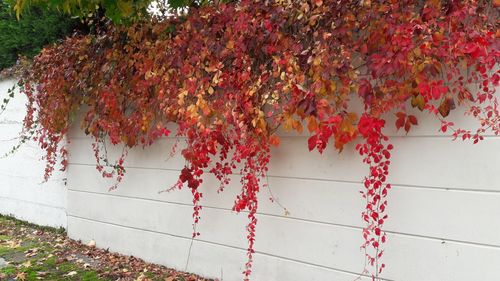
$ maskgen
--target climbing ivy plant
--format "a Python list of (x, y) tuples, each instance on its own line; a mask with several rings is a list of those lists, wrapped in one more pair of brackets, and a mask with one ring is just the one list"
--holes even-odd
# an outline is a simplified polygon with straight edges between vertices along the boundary
[[(213, 174), (220, 182), (221, 192), (235, 173), (240, 177), (241, 190), (234, 202), (233, 211), (248, 211), (248, 260), (244, 274), (245, 280), (250, 277), (254, 257), (259, 191), (267, 187), (264, 180), (268, 172), (271, 147), (280, 145), (280, 130), (308, 134), (307, 149), (322, 152), (329, 146), (341, 152), (347, 143), (358, 141), (356, 148), (369, 170), (363, 181), (362, 197), (367, 201), (360, 218), (366, 223), (362, 233), (367, 262), (367, 274), (378, 278), (383, 269), (383, 244), (387, 238), (385, 231), (387, 196), (392, 187), (387, 181), (391, 164), (392, 141), (383, 132), (389, 125), (408, 132), (419, 122), (411, 112), (413, 107), (441, 121), (440, 132), (452, 131), (452, 136), (477, 143), (485, 132), (500, 134), (500, 120), (496, 90), (499, 81), (498, 64), (499, 58), (498, 1), (455, 0), (385, 1), (355, 0), (269, 1), (247, 0), (192, 7), (183, 13), (163, 20), (140, 20), (125, 26), (112, 25), (97, 34), (71, 37), (60, 44), (46, 48), (37, 56), (31, 69), (21, 80), (21, 90), (28, 98), (27, 113), (24, 123), (24, 135), (30, 134), (46, 152), (47, 167), (45, 177), (49, 178), (60, 155), (65, 168), (67, 153), (63, 140), (71, 124), (71, 116), (83, 110), (82, 129), (93, 138), (97, 167), (104, 177), (115, 177), (118, 185), (125, 173), (124, 163), (129, 148), (151, 145), (165, 136), (172, 135), (185, 138), (186, 146), (179, 150), (186, 162), (173, 189), (188, 188), (193, 196), (193, 215), (195, 225), (201, 219), (203, 194), (199, 189), (205, 174)], [(448, 118), (449, 112), (459, 107), (478, 121), (477, 131), (460, 129)], [(114, 162), (104, 156), (102, 143), (106, 140), (124, 147), (122, 156)], [(51, 1), (59, 5), (71, 4), (77, 1)], [(143, 7), (140, 1), (129, 1), (127, 5)], [(393, 114), (397, 117), (395, 124), (386, 124)], [(83, 6), (91, 1), (78, 1)], [(18, 0), (18, 10), (24, 1)]]

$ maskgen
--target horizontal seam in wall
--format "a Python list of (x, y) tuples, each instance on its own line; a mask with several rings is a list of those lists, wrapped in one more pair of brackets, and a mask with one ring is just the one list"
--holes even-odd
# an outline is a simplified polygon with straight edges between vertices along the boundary
[[(390, 134), (386, 137), (393, 138), (404, 138), (408, 139), (415, 138), (443, 138), (453, 140), (455, 136), (451, 135), (438, 134), (434, 135), (430, 134), (410, 135), (398, 135)], [(303, 138), (305, 139), (310, 137), (310, 135), (278, 135), (281, 139), (288, 138)], [(90, 137), (86, 136), (74, 136), (69, 138), (71, 139), (69, 140), (92, 140)], [(187, 138), (185, 137), (163, 137), (162, 140), (184, 140)], [(486, 135), (481, 135), (485, 138), (500, 138), (500, 135), (488, 134)], [(462, 141), (459, 139), (457, 139), (457, 141)], [(358, 139), (362, 139), (359, 136)]]
[[(71, 136), (69, 137), (70, 141), (73, 140), (85, 140), (94, 141), (94, 139), (92, 137), (88, 136)], [(163, 137), (158, 141), (165, 140), (184, 140), (187, 138), (185, 137), (180, 137), (171, 136), (167, 137)]]
[[(416, 185), (406, 184), (394, 183), (390, 182), (391, 186), (394, 188), (422, 189), (441, 190), (449, 191), (468, 192), (496, 193), (500, 193), (500, 189), (498, 190), (481, 189), (459, 188), (442, 187), (436, 186), (430, 186)], [(345, 183), (361, 185), (362, 181), (337, 180), (328, 179), (314, 178), (303, 177), (285, 176), (275, 176), (269, 175), (269, 177), (276, 178), (289, 179), (308, 180), (315, 181), (332, 182)]]
[[(418, 189), (444, 190), (447, 191), (470, 192), (493, 193), (500, 193), (500, 189), (498, 190), (482, 189), (460, 188), (443, 187), (435, 186), (429, 186), (417, 185), (394, 183), (390, 182), (393, 188), (398, 187)], [(288, 179), (306, 180), (337, 183), (346, 183), (359, 185), (363, 182), (359, 181), (341, 180), (327, 179), (308, 177), (284, 176), (274, 175), (268, 175), (269, 178)], [(168, 168), (164, 168), (128, 166), (126, 164), (125, 169), (149, 170), (170, 171), (180, 172), (181, 169)], [(69, 165), (95, 167), (95, 164), (69, 162)], [(241, 176), (241, 174), (237, 173), (231, 174)]]
[[(127, 169), (149, 170), (153, 170), (170, 171), (180, 172), (181, 170), (182, 169), (166, 168), (162, 168), (144, 167), (139, 167), (129, 166), (125, 165), (124, 168)], [(95, 164), (79, 163), (72, 162), (68, 162), (69, 167), (70, 166), (72, 165), (79, 166), (85, 166), (96, 167), (96, 165)]]
[[(495, 245), (483, 243), (468, 241), (435, 237), (426, 235), (415, 234), (386, 230), (387, 233), (390, 234), (414, 238), (427, 239), (427, 240), (438, 241), (442, 243), (450, 242), (470, 246), (477, 246), (496, 249), (500, 249), (500, 245)], [(350, 225), (327, 222), (295, 217), (276, 215), (275, 214), (263, 213), (258, 212), (257, 216), (265, 216), (297, 221), (308, 223), (332, 226), (357, 230), (363, 230), (363, 227), (359, 226)], [(72, 192), (92, 194), (102, 196), (106, 196), (129, 199), (130, 200), (146, 201), (164, 204), (178, 205), (187, 207), (191, 207), (194, 205), (190, 204), (177, 202), (165, 201), (153, 199), (142, 198), (120, 195), (77, 190), (68, 189)], [(233, 212), (232, 209), (226, 208), (201, 205), (204, 208)], [(247, 211), (242, 211), (242, 213), (247, 213)]]
[(26, 200), (14, 198), (8, 197), (0, 196), (0, 199), (6, 200), (10, 200), (15, 201), (26, 203), (40, 206), (50, 208), (61, 210), (65, 212), (66, 212), (66, 208), (58, 206), (55, 206), (47, 204), (37, 202)]
[[(108, 222), (92, 219), (82, 217), (70, 214), (67, 215), (70, 217), (82, 220), (119, 227), (122, 228), (126, 228), (134, 230), (156, 234), (165, 235), (182, 239), (191, 241), (193, 239), (185, 236), (172, 234), (165, 232), (150, 230)], [(340, 269), (303, 261), (263, 252), (256, 250), (254, 254), (257, 254), (284, 260), (303, 264), (307, 265), (326, 269), (356, 276), (361, 276), (371, 278), (370, 276), (356, 273), (351, 271)], [(194, 239), (195, 242), (199, 242), (219, 246), (234, 249), (246, 252), (246, 249), (239, 247), (214, 242), (201, 239)], [(388, 281), (392, 281), (394, 280), (381, 278), (380, 280)]]
[[(41, 178), (43, 175), (40, 174), (39, 176), (29, 176), (15, 175), (11, 173), (8, 174), (0, 172), (0, 176), (2, 176), (12, 178), (28, 179)], [(57, 182), (62, 182), (65, 180), (62, 178), (54, 178), (56, 177), (48, 179), (46, 182), (36, 184), (40, 186), (43, 184)]]
[[(392, 138), (404, 138), (408, 139), (415, 138), (448, 138), (453, 141), (454, 137), (455, 136), (449, 135), (440, 135), (442, 134), (432, 135), (423, 134), (421, 135), (387, 135), (387, 137)], [(484, 138), (500, 138), (500, 136), (492, 134), (494, 135), (487, 134), (489, 135), (483, 135)], [(457, 139), (455, 140), (460, 141), (462, 141), (463, 140)]]

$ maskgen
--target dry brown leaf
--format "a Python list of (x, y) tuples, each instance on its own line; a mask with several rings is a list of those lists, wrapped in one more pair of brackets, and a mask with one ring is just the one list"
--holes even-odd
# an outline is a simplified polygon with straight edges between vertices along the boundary
[(49, 273), (50, 272), (40, 271), (42, 272), (37, 272), (37, 276), (42, 277), (44, 277), (48, 275)]
[(15, 277), (16, 280), (25, 281), (26, 279), (26, 273), (22, 272), (19, 272)]

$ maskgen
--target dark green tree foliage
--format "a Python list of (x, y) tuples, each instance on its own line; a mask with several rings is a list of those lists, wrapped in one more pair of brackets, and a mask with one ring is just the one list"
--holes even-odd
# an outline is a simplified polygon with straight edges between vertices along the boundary
[(24, 0), (4, 0), (11, 4), (16, 16), (20, 18), (32, 7), (62, 11), (66, 14), (73, 15), (85, 18), (99, 10), (103, 10), (106, 18), (110, 19), (116, 24), (129, 24), (138, 20), (142, 20), (150, 16), (147, 10), (152, 3), (168, 9), (170, 15), (179, 11), (184, 11), (188, 8), (209, 5), (216, 5), (221, 3), (238, 2), (235, 0), (32, 0), (28, 1)]
[(15, 13), (10, 6), (2, 0), (0, 0), (0, 70), (14, 65), (20, 55), (30, 57), (35, 56), (44, 46), (70, 34), (79, 22), (57, 12), (44, 10), (34, 7), (27, 11), (20, 20), (17, 20)]

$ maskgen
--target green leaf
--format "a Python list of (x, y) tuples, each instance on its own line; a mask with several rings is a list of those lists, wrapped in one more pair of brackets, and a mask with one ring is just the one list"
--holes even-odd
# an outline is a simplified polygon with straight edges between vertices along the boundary
[[(47, 9), (61, 11), (67, 14), (74, 15), (81, 17), (85, 17), (104, 7), (105, 15), (116, 23), (128, 22), (137, 19), (141, 16), (147, 15), (146, 11), (147, 7), (151, 4), (152, 0), (70, 0), (33, 0), (29, 1), (25, 0), (8, 0), (11, 8), (21, 19), (24, 15), (29, 13), (31, 7), (38, 7), (43, 9)], [(181, 2), (187, 3), (191, 1), (175, 1), (177, 5)]]
[(118, 8), (122, 14), (123, 16), (128, 17), (133, 13), (133, 6), (131, 1), (128, 1), (118, 0), (117, 3)]
[(168, 0), (168, 3), (170, 7), (175, 9), (182, 8), (189, 6), (190, 2), (189, 0)]

